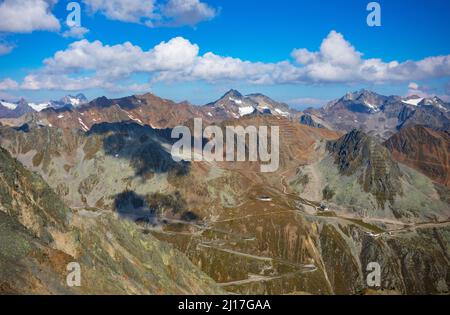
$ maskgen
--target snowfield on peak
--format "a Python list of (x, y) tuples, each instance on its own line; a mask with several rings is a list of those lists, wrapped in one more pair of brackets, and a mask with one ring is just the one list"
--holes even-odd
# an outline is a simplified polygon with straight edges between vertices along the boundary
[(402, 103), (414, 106), (418, 106), (419, 103), (422, 102), (423, 98), (416, 98), (414, 99), (402, 100)]
[(245, 107), (241, 107), (239, 108), (239, 112), (240, 116), (243, 116), (251, 114), (254, 112), (255, 108), (251, 106), (247, 106)]
[(17, 108), (17, 104), (7, 102), (3, 101), (2, 102), (1, 100), (0, 105), (6, 108), (11, 110), (15, 110)]
[(72, 104), (73, 106), (77, 106), (80, 105), (81, 101), (80, 100), (75, 98), (69, 97), (68, 99), (71, 105)]
[(29, 103), (28, 105), (34, 110), (38, 112), (39, 112), (50, 107), (50, 103), (46, 102), (48, 103)]

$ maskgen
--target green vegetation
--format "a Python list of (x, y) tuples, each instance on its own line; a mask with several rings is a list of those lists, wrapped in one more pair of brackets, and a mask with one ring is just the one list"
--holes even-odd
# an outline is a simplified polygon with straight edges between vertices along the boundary
[(335, 217), (337, 216), (335, 212), (333, 211), (326, 211), (324, 212), (319, 212), (318, 211), (317, 216), (324, 217)]
[(334, 196), (335, 194), (334, 190), (332, 190), (328, 185), (323, 189), (322, 193), (323, 195), (323, 199), (329, 201), (327, 200), (331, 200)]
[(382, 229), (375, 225), (367, 223), (360, 219), (347, 219), (347, 220), (352, 222), (369, 230), (377, 234), (383, 233), (386, 231)]
[(300, 174), (300, 175), (288, 184), (300, 193), (302, 193), (304, 189), (308, 184), (310, 181), (309, 175), (307, 174)]

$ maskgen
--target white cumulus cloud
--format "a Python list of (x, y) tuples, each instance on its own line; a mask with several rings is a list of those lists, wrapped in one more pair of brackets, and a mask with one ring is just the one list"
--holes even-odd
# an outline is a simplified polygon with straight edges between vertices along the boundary
[[(44, 60), (44, 66), (40, 71), (26, 76), (22, 85), (23, 89), (37, 90), (42, 89), (54, 89), (75, 90), (100, 87), (110, 89), (119, 88), (116, 82), (137, 73), (177, 72), (193, 64), (198, 55), (199, 47), (180, 37), (156, 45), (153, 49), (146, 51), (128, 42), (114, 46), (104, 45), (99, 41), (90, 42), (86, 40), (77, 41), (69, 45), (68, 49), (58, 52), (51, 58)], [(142, 88), (137, 85), (132, 85), (137, 88)]]
[(360, 52), (345, 39), (343, 35), (335, 31), (331, 31), (321, 44), (320, 50), (316, 52), (312, 52), (304, 48), (294, 49), (291, 55), (302, 68), (298, 81), (315, 82), (379, 82), (400, 81), (428, 79), (442, 77), (450, 75), (450, 56), (443, 56), (430, 57), (419, 61), (413, 61), (409, 60), (404, 62), (392, 61), (386, 62), (380, 59), (375, 58), (369, 59), (364, 59), (362, 53)]
[(217, 13), (216, 9), (199, 0), (169, 0), (165, 1), (153, 0), (83, 0), (88, 9), (94, 13), (98, 12), (110, 19), (124, 22), (144, 24), (151, 27), (158, 26), (181, 26), (185, 25), (194, 26), (200, 22), (212, 19)]
[(37, 30), (56, 31), (60, 30), (60, 24), (57, 18), (51, 13), (51, 8), (56, 1), (52, 0), (5, 0), (0, 3), (0, 32), (25, 33), (29, 33)]
[(7, 78), (0, 81), (0, 90), (4, 90), (2, 91), (9, 90), (14, 90), (18, 88), (19, 86), (19, 84), (15, 81), (9, 78)]
[(63, 37), (68, 38), (75, 38), (80, 39), (84, 37), (84, 35), (88, 33), (90, 31), (87, 28), (79, 26), (74, 26), (62, 33)]
[(155, 0), (148, 0), (144, 1), (140, 0), (83, 0), (89, 10), (94, 13), (99, 12), (110, 19), (126, 22), (143, 23), (155, 17)]
[[(69, 45), (67, 49), (56, 52), (52, 57), (44, 60), (44, 66), (39, 70), (28, 75), (20, 86), (25, 89), (56, 89), (75, 90), (90, 88), (122, 89), (125, 80), (132, 81), (133, 75), (148, 75), (148, 82), (205, 81), (214, 83), (222, 81), (241, 82), (270, 85), (277, 84), (374, 83), (407, 82), (450, 77), (450, 56), (440, 56), (430, 57), (417, 61), (384, 61), (380, 59), (364, 59), (362, 54), (341, 35), (333, 30), (322, 42), (319, 51), (313, 52), (304, 48), (292, 50), (293, 61), (282, 61), (275, 63), (253, 62), (230, 56), (221, 56), (212, 52), (201, 54), (199, 46), (182, 37), (176, 37), (166, 42), (162, 42), (151, 49), (145, 50), (129, 42), (110, 46), (98, 41), (79, 40)], [(142, 83), (133, 82), (136, 89), (141, 89)], [(148, 83), (144, 83), (146, 88)]]
[(209, 5), (198, 0), (169, 0), (166, 5), (163, 6), (161, 10), (163, 16), (168, 19), (167, 24), (175, 26), (184, 25), (194, 26), (200, 22), (210, 20), (217, 15), (217, 10)]

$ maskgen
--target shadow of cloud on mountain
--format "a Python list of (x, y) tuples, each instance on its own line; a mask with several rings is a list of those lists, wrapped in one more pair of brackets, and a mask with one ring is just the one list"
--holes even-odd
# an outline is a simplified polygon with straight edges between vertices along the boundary
[(121, 218), (127, 219), (138, 222), (152, 223), (156, 222), (157, 217), (156, 212), (149, 207), (145, 201), (144, 197), (139, 195), (132, 191), (124, 191), (116, 196), (114, 203), (114, 208), (117, 212)]
[(88, 136), (93, 135), (103, 135), (103, 148), (106, 154), (117, 158), (129, 160), (135, 171), (135, 175), (142, 177), (151, 173), (170, 173), (179, 176), (184, 176), (190, 173), (190, 162), (183, 161), (179, 162), (174, 161), (169, 150), (174, 140), (170, 138), (171, 130), (168, 129), (160, 130), (153, 129), (148, 126), (142, 126), (133, 122), (122, 122), (118, 123), (103, 123), (92, 126), (91, 130), (88, 132)]
[(27, 133), (31, 132), (30, 131), (30, 127), (29, 124), (25, 123), (18, 127), (14, 127), (12, 128), (16, 131)]
[(121, 218), (127, 219), (139, 223), (152, 224), (154, 225), (160, 223), (158, 222), (169, 223), (162, 217), (169, 215), (187, 223), (195, 221), (199, 219), (197, 214), (189, 210), (186, 201), (178, 191), (171, 194), (153, 193), (145, 196), (139, 195), (132, 191), (127, 190), (115, 196), (114, 204), (114, 208)]

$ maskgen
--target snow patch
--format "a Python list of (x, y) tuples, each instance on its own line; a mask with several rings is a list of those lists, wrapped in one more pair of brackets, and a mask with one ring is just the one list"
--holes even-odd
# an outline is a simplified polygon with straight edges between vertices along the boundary
[(289, 113), (287, 112), (285, 112), (277, 108), (275, 108), (275, 111), (279, 114), (286, 117), (287, 116), (289, 116)]
[(81, 118), (78, 118), (78, 120), (82, 127), (84, 131), (88, 131), (89, 129), (86, 125)]
[(418, 106), (419, 103), (422, 102), (423, 98), (414, 98), (416, 99), (402, 100), (402, 103), (409, 105), (416, 106)]
[(239, 113), (241, 117), (247, 115), (251, 114), (253, 113), (255, 109), (251, 106), (248, 106), (244, 107), (240, 107), (239, 109)]
[(67, 97), (69, 98), (67, 99), (70, 104), (74, 106), (77, 106), (81, 104), (81, 100), (76, 98), (71, 97)]
[(50, 103), (46, 102), (47, 103), (29, 103), (28, 105), (34, 110), (38, 112), (42, 112), (41, 111), (50, 107)]
[(128, 117), (132, 120), (137, 122), (142, 125), (143, 124), (141, 120), (137, 118), (136, 118), (132, 115), (128, 113)]
[(375, 112), (378, 112), (379, 110), (378, 106), (372, 104), (366, 101), (364, 101), (364, 105), (368, 107)]
[(243, 104), (242, 100), (238, 100), (231, 97), (229, 97), (229, 100), (239, 105), (242, 105)]
[(6, 108), (11, 110), (15, 110), (17, 108), (17, 104), (1, 101), (0, 104), (1, 105)]

